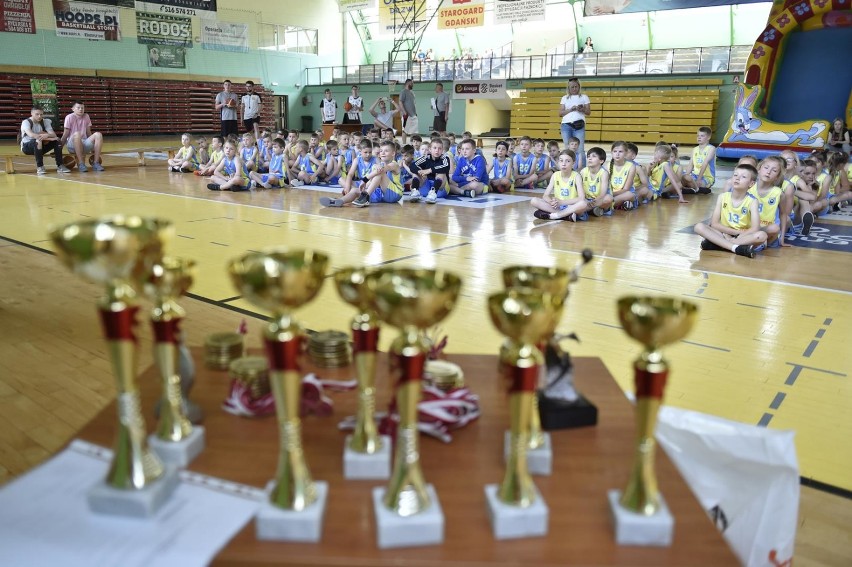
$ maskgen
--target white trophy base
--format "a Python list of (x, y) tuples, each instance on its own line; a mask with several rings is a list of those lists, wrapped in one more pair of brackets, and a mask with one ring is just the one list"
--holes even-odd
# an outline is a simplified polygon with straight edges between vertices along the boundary
[(484, 487), (490, 522), (495, 539), (501, 540), (541, 536), (545, 536), (548, 531), (548, 525), (549, 509), (536, 488), (536, 498), (532, 505), (525, 508), (504, 503), (497, 496), (498, 484), (489, 484)]
[(403, 517), (385, 507), (383, 500), (386, 490), (383, 486), (374, 488), (372, 493), (377, 529), (377, 544), (380, 549), (411, 547), (442, 544), (444, 540), (444, 516), (436, 493), (432, 485), (428, 484), (426, 488), (431, 501), (430, 507), (414, 516)]
[(343, 459), (344, 463), (344, 478), (351, 480), (374, 479), (390, 479), (391, 463), (391, 438), (387, 436), (380, 436), (382, 446), (377, 452), (372, 454), (360, 453), (350, 448), (351, 434), (345, 440)]
[(615, 536), (617, 545), (650, 546), (668, 547), (672, 545), (674, 526), (674, 520), (661, 494), (660, 497), (660, 508), (654, 515), (648, 516), (625, 509), (619, 502), (622, 494), (621, 490), (609, 490), (607, 494), (613, 521), (615, 525)]
[[(552, 459), (553, 459), (550, 434), (543, 432), (544, 442), (541, 446), (533, 450), (527, 449), (527, 465), (529, 473), (533, 475), (544, 476), (550, 476), (552, 473)], [(508, 461), (510, 451), (511, 435), (511, 431), (506, 431), (504, 437), (504, 463)]]
[(170, 467), (164, 467), (163, 475), (142, 489), (122, 489), (113, 487), (102, 481), (91, 488), (87, 493), (87, 499), (89, 507), (93, 512), (103, 514), (144, 518), (152, 517), (167, 501), (179, 483), (178, 471)]
[(190, 434), (185, 439), (176, 442), (164, 440), (152, 434), (148, 438), (148, 443), (150, 448), (155, 451), (162, 461), (167, 465), (179, 468), (186, 468), (203, 450), (205, 446), (205, 428), (201, 426), (194, 426)]
[[(323, 519), (327, 501), (328, 483), (321, 481), (314, 481), (318, 499), (312, 504), (302, 511), (285, 510), (273, 505), (268, 501), (261, 506), (255, 519), (256, 535), (259, 540), (267, 540), (297, 542), (316, 543), (321, 540)], [(267, 484), (266, 490), (267, 496), (274, 486), (274, 480)]]

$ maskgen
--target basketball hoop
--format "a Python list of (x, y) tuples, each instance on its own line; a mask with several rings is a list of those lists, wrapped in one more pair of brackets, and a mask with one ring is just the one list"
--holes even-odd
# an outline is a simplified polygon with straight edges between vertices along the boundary
[(398, 83), (398, 80), (388, 79), (387, 84), (388, 82), (388, 90), (389, 94), (393, 94), (396, 92), (396, 88)]

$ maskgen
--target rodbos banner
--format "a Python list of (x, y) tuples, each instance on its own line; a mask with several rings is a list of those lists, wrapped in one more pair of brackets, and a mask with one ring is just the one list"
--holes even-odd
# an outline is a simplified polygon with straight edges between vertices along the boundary
[(136, 12), (138, 43), (160, 45), (177, 45), (187, 47), (192, 47), (192, 27), (190, 18), (163, 14)]

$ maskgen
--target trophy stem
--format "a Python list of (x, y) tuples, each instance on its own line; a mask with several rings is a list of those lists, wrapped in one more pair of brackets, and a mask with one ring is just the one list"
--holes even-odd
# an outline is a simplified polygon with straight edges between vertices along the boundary
[(179, 333), (178, 327), (182, 319), (180, 316), (164, 314), (163, 310), (157, 309), (152, 313), (152, 325), (156, 341), (154, 348), (154, 357), (162, 379), (163, 389), (160, 407), (160, 417), (156, 433), (157, 438), (165, 441), (178, 442), (187, 438), (192, 431), (192, 427), (184, 412), (184, 405), (181, 388), (181, 381), (177, 369), (177, 364)]
[(397, 388), (396, 399), (400, 420), (397, 432), (396, 447), (393, 470), (388, 488), (384, 497), (384, 505), (389, 509), (404, 517), (414, 515), (428, 508), (431, 504), (420, 465), (419, 444), (419, 433), (417, 427), (417, 406), (420, 400), (421, 384), (426, 358), (425, 348), (417, 340), (416, 331), (413, 336), (405, 331), (392, 347), (392, 374), (396, 378)]
[(517, 392), (510, 395), (509, 403), (511, 419), (510, 448), (505, 475), (498, 493), (498, 498), (505, 503), (521, 507), (528, 507), (534, 502), (535, 498), (534, 484), (527, 465), (527, 453), (529, 441), (529, 428), (530, 418), (529, 413), (533, 406), (531, 398), (536, 396), (531, 392)]
[(354, 451), (365, 454), (374, 454), (382, 448), (382, 444), (375, 421), (375, 398), (376, 394), (375, 383), (376, 356), (379, 332), (379, 328), (371, 325), (367, 313), (353, 319), (352, 329), (354, 342), (354, 359), (358, 384), (358, 405), (355, 428), (350, 443), (350, 448)]
[(300, 329), (287, 314), (272, 321), (266, 332), (265, 343), (270, 365), (270, 383), (275, 401), (280, 437), (279, 458), (275, 484), (269, 499), (273, 505), (286, 510), (302, 511), (317, 500), (317, 492), (304, 457), (301, 435), (301, 422), (299, 413), (302, 385), (302, 379), (298, 363), (301, 344)]
[(146, 430), (137, 387), (135, 382), (137, 345), (133, 329), (138, 308), (126, 302), (133, 297), (132, 289), (126, 287), (109, 289), (108, 297), (99, 305), (101, 319), (116, 380), (117, 392), (118, 426), (113, 459), (105, 481), (113, 487), (123, 489), (142, 489), (161, 476), (164, 470), (160, 460), (149, 450), (146, 440)]
[(654, 356), (643, 355), (634, 365), (636, 388), (636, 407), (637, 445), (634, 463), (628, 484), (620, 502), (623, 507), (644, 515), (653, 515), (660, 507), (660, 496), (655, 471), (655, 449), (656, 445), (654, 435), (658, 413), (668, 373), (668, 366), (658, 353)]

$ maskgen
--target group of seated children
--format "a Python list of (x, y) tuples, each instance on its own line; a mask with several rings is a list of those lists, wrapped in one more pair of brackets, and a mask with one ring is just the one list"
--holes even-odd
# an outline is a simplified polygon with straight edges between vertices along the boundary
[(795, 151), (785, 150), (779, 155), (769, 156), (759, 162), (754, 156), (743, 156), (739, 161), (723, 193), (719, 195), (708, 223), (697, 223), (694, 228), (695, 233), (703, 237), (701, 249), (727, 251), (751, 258), (766, 247), (783, 247), (791, 245), (783, 240), (786, 235), (808, 235), (817, 216), (832, 210), (838, 211), (842, 202), (851, 200), (852, 164), (848, 164), (849, 156), (846, 152), (815, 151), (801, 163)]

